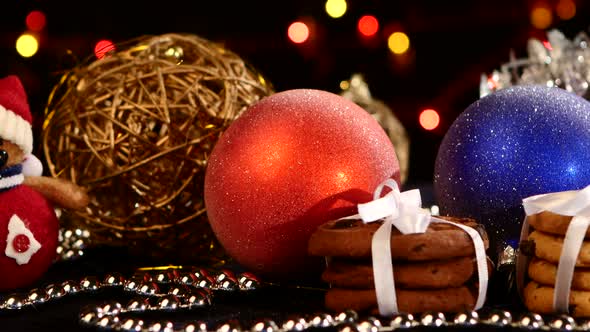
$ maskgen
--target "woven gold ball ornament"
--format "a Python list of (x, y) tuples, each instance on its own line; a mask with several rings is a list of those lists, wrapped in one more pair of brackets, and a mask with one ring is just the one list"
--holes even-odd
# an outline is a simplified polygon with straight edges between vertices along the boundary
[(236, 54), (211, 41), (189, 34), (166, 34), (139, 38), (119, 45), (103, 58), (81, 64), (63, 76), (49, 97), (42, 134), (43, 150), (51, 176), (65, 178), (88, 188), (92, 201), (86, 211), (66, 214), (61, 220), (64, 227), (89, 230), (91, 245), (124, 246), (135, 253), (154, 258), (173, 258), (175, 262), (186, 262), (218, 260), (225, 256), (210, 228), (203, 199), (203, 185), (208, 156), (220, 135), (248, 106), (273, 93), (272, 87), (263, 77)]

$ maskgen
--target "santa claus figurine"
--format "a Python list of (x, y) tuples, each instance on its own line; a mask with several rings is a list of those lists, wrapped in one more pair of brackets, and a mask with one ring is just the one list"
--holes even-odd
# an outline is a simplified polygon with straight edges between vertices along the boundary
[(88, 204), (89, 199), (84, 189), (66, 180), (42, 176), (42, 164), (32, 153), (33, 144), (32, 121), (26, 94), (18, 77), (8, 76), (0, 80), (0, 291), (12, 290), (33, 284), (47, 271), (56, 257), (59, 225), (55, 212), (54, 205), (67, 209), (82, 209)]

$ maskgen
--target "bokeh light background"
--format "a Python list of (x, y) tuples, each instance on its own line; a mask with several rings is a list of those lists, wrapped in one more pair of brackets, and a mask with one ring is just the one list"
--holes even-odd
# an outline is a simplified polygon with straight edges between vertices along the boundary
[(370, 0), (228, 1), (177, 1), (157, 2), (103, 0), (98, 2), (43, 0), (5, 0), (0, 15), (0, 75), (16, 74), (20, 76), (27, 90), (35, 121), (35, 131), (39, 133), (45, 104), (52, 87), (56, 84), (62, 72), (91, 56), (102, 56), (110, 47), (136, 37), (173, 32), (195, 34), (220, 43), (240, 55), (268, 78), (278, 91), (296, 88), (314, 88), (339, 93), (341, 82), (357, 72), (364, 75), (374, 98), (384, 101), (406, 127), (411, 139), (410, 173), (405, 188), (418, 187), (425, 189), (425, 200), (433, 199), (427, 194), (432, 182), (434, 163), (439, 145), (446, 131), (456, 117), (479, 96), (479, 81), (482, 73), (489, 73), (508, 60), (511, 52), (517, 57), (526, 56), (526, 42), (532, 37), (544, 40), (548, 29), (558, 28), (569, 38), (590, 27), (590, 2), (582, 0), (404, 1)]

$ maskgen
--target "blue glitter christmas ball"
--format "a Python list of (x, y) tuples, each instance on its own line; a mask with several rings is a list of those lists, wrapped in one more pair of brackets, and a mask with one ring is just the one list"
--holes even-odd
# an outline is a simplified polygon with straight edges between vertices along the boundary
[(580, 189), (590, 184), (590, 102), (563, 89), (532, 85), (508, 87), (484, 97), (469, 106), (453, 123), (440, 145), (435, 165), (434, 192), (442, 215), (473, 217), (486, 226), (492, 247), (497, 255), (507, 244), (517, 248), (520, 229), (525, 215), (522, 206), (522, 199), (532, 195), (559, 191)]

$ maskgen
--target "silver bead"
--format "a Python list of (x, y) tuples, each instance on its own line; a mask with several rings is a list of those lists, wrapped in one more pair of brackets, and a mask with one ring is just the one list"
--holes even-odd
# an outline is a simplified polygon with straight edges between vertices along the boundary
[(91, 325), (96, 325), (94, 324), (98, 321), (98, 317), (96, 313), (94, 312), (82, 312), (80, 315), (80, 322), (84, 324)]
[(400, 313), (401, 314), (394, 315), (390, 323), (390, 327), (395, 328), (393, 329), (402, 328), (410, 328), (416, 325), (417, 323), (414, 319), (413, 315), (412, 314)]
[(455, 325), (466, 326), (470, 326), (475, 325), (479, 323), (479, 316), (477, 312), (475, 311), (468, 311), (464, 312), (461, 312), (456, 314), (453, 321)]
[(209, 292), (201, 289), (195, 289), (188, 295), (184, 299), (184, 303), (189, 309), (194, 308), (206, 306), (211, 304), (211, 296)]
[(14, 310), (21, 309), (25, 306), (27, 305), (27, 299), (22, 296), (23, 295), (18, 294), (14, 293), (16, 294), (11, 294), (2, 300), (1, 308), (5, 309)]
[(252, 274), (250, 273), (242, 273), (238, 278), (238, 285), (241, 290), (253, 290), (259, 288), (260, 284), (260, 282), (258, 278)]
[(155, 309), (159, 310), (168, 311), (173, 311), (179, 308), (180, 304), (180, 301), (178, 297), (174, 295), (165, 295), (159, 299), (155, 307)]
[(512, 322), (512, 316), (509, 311), (501, 310), (494, 310), (486, 315), (482, 322), (486, 324), (495, 326), (500, 327), (509, 326)]
[(542, 317), (538, 314), (537, 313), (527, 312), (520, 317), (517, 326), (526, 329), (531, 329), (535, 330), (543, 327), (544, 326), (544, 322)]
[(238, 282), (230, 271), (222, 271), (216, 275), (214, 280), (214, 284), (213, 287), (218, 290), (227, 291), (231, 291), (238, 290), (239, 286)]
[(50, 299), (57, 299), (63, 297), (66, 293), (61, 285), (58, 285), (50, 284), (45, 287), (45, 291), (47, 295)]
[(100, 283), (97, 278), (92, 276), (89, 276), (82, 279), (79, 286), (80, 291), (95, 291), (99, 289), (100, 287)]
[(71, 294), (75, 294), (79, 292), (79, 286), (76, 282), (69, 280), (69, 281), (62, 282), (60, 286), (63, 291), (64, 291), (64, 295)]
[(187, 285), (191, 285), (196, 284), (200, 280), (200, 276), (196, 276), (193, 272), (181, 272), (179, 276), (177, 278), (177, 282)]
[(184, 284), (179, 284), (181, 285), (175, 285), (170, 287), (168, 290), (167, 294), (174, 295), (181, 297), (185, 297), (186, 295), (190, 294), (192, 290), (191, 287)]
[(46, 292), (42, 289), (33, 289), (28, 293), (27, 298), (29, 303), (36, 305), (34, 304), (41, 304), (46, 302), (50, 299)]
[(305, 319), (306, 318), (300, 317), (291, 317), (293, 318), (289, 318), (282, 323), (282, 329), (285, 331), (302, 331), (308, 328), (309, 325)]
[(371, 321), (365, 320), (363, 321), (358, 323), (356, 327), (356, 329), (360, 332), (375, 332), (379, 331), (381, 325), (379, 321), (379, 326), (374, 325)]
[(420, 318), (420, 322), (423, 326), (434, 327), (438, 327), (442, 326), (446, 324), (446, 319), (443, 313), (439, 312), (427, 312), (422, 314)]
[(575, 329), (576, 327), (576, 323), (574, 319), (570, 316), (568, 315), (561, 315), (558, 317), (556, 317), (550, 320), (547, 324), (549, 327), (551, 329), (563, 331), (571, 331)]
[(218, 327), (217, 326), (216, 332), (241, 332), (242, 330), (240, 323), (236, 320), (232, 319), (222, 324)]
[(217, 283), (214, 285), (214, 289), (224, 291), (235, 291), (239, 289), (239, 285), (238, 285), (237, 281), (235, 281), (230, 279), (226, 279)]
[(109, 302), (96, 306), (95, 309), (98, 318), (101, 318), (105, 316), (114, 316), (118, 315), (121, 311), (122, 307), (120, 303), (116, 302)]
[(126, 311), (133, 312), (142, 312), (147, 310), (150, 306), (149, 300), (145, 298), (135, 298), (137, 299), (133, 299), (127, 304), (126, 309)]
[(167, 271), (159, 271), (156, 273), (151, 274), (151, 281), (158, 283), (162, 283), (165, 284), (170, 283), (174, 281), (174, 276), (172, 275)]
[(338, 323), (356, 322), (358, 319), (358, 314), (356, 311), (352, 310), (347, 310), (342, 312), (335, 316), (335, 321)]
[(213, 280), (209, 277), (208, 276), (204, 276), (199, 279), (193, 284), (194, 286), (207, 289), (211, 289), (213, 284)]
[(112, 274), (107, 274), (103, 280), (102, 285), (110, 287), (123, 286), (124, 284), (124, 278), (118, 273), (110, 273)]
[(102, 328), (109, 329), (113, 329), (119, 322), (119, 318), (115, 316), (104, 316), (98, 318), (94, 325), (95, 325)]
[(338, 327), (337, 331), (340, 332), (359, 332), (359, 330), (358, 325), (353, 322), (347, 322), (340, 324), (336, 327)]
[(138, 320), (128, 319), (126, 320), (120, 324), (120, 329), (124, 331), (142, 332), (143, 322), (144, 321)]
[(158, 294), (160, 290), (157, 284), (153, 282), (146, 282), (146, 283), (138, 285), (136, 292), (142, 295), (152, 296)]
[(185, 326), (182, 330), (184, 332), (206, 332), (208, 331), (207, 326), (206, 324), (201, 322), (202, 323), (190, 323)]
[(172, 322), (157, 322), (152, 324), (148, 327), (148, 331), (151, 332), (174, 332), (174, 327)]
[(585, 321), (580, 321), (577, 325), (577, 330), (583, 331), (587, 331), (590, 330), (590, 320), (583, 320)]
[(325, 313), (321, 313), (317, 315), (312, 317), (309, 321), (309, 325), (312, 327), (328, 327), (333, 326), (335, 322), (334, 321), (333, 317), (329, 314)]
[(270, 320), (264, 320), (253, 325), (252, 329), (251, 327), (251, 332), (276, 332), (280, 331), (280, 330), (274, 321)]
[(124, 284), (124, 290), (130, 292), (136, 292), (142, 283), (135, 279), (129, 279), (131, 280), (127, 280)]

